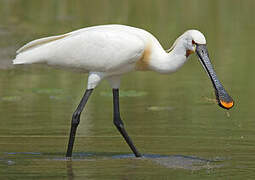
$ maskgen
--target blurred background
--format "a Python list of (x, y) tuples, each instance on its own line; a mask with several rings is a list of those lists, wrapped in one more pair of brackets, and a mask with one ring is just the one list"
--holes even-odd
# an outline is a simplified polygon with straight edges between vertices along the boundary
[[(255, 142), (254, 101), (254, 65), (253, 56), (255, 36), (254, 10), (255, 1), (251, 0), (226, 0), (222, 1), (196, 0), (191, 1), (181, 0), (176, 1), (132, 0), (123, 1), (109, 0), (35, 0), (0, 0), (0, 177), (7, 179), (11, 177), (51, 179), (63, 178), (74, 179), (75, 177), (96, 179), (152, 179), (162, 177), (198, 179), (219, 178), (233, 176), (237, 179), (248, 179), (255, 176), (254, 146)], [(169, 48), (178, 36), (188, 29), (198, 29), (206, 36), (209, 53), (216, 72), (223, 85), (235, 101), (235, 107), (228, 112), (218, 107), (215, 101), (214, 91), (210, 81), (194, 54), (177, 73), (170, 75), (161, 75), (151, 72), (136, 72), (128, 74), (122, 78), (120, 101), (122, 118), (130, 135), (140, 151), (145, 154), (194, 156), (215, 161), (220, 164), (220, 168), (207, 167), (193, 172), (193, 165), (188, 166), (185, 171), (184, 165), (172, 168), (168, 166), (171, 162), (164, 163), (149, 160), (117, 159), (111, 158), (114, 154), (121, 155), (131, 153), (128, 147), (113, 125), (112, 120), (112, 101), (111, 90), (107, 82), (102, 82), (94, 92), (82, 115), (74, 150), (74, 156), (80, 159), (66, 166), (64, 161), (55, 160), (63, 158), (65, 153), (68, 139), (71, 117), (86, 87), (87, 78), (86, 74), (43, 66), (23, 66), (13, 67), (11, 61), (15, 56), (15, 51), (24, 44), (32, 40), (53, 35), (66, 33), (78, 29), (99, 24), (123, 24), (142, 28), (152, 33), (160, 42), (165, 49)]]

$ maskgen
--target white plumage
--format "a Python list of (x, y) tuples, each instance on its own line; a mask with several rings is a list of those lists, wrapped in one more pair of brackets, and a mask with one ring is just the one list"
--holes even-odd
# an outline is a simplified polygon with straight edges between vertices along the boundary
[[(144, 30), (128, 26), (120, 25), (102, 25), (100, 26), (88, 27), (65, 34), (57, 36), (48, 37), (32, 41), (21, 48), (17, 51), (17, 55), (13, 62), (15, 64), (47, 63), (49, 65), (83, 69), (84, 72), (89, 72), (91, 77), (89, 77), (88, 88), (95, 88), (95, 87), (101, 79), (106, 78), (109, 80), (113, 87), (119, 86), (118, 76), (124, 73), (135, 70), (153, 70), (162, 73), (168, 73), (177, 70), (186, 60), (186, 45), (192, 38), (193, 35), (197, 41), (204, 41), (201, 43), (205, 43), (205, 38), (199, 31), (193, 30), (188, 31), (181, 36), (175, 44), (175, 51), (168, 53), (166, 53), (156, 38), (151, 34)], [(116, 79), (114, 85), (111, 79)], [(176, 45), (181, 42), (181, 46)]]
[(187, 31), (176, 40), (171, 48), (167, 51), (164, 50), (156, 38), (151, 34), (144, 30), (128, 26), (120, 25), (101, 25), (82, 29), (58, 36), (47, 37), (30, 42), (17, 51), (17, 55), (13, 62), (15, 64), (47, 63), (49, 65), (64, 67), (77, 68), (89, 73), (87, 89), (77, 108), (72, 117), (72, 122), (68, 146), (66, 156), (71, 157), (75, 138), (76, 130), (80, 121), (80, 115), (86, 104), (93, 90), (103, 78), (107, 79), (113, 89), (113, 94), (114, 124), (124, 138), (131, 149), (137, 157), (141, 156), (124, 128), (124, 124), (120, 118), (119, 103), (119, 95), (120, 77), (124, 73), (136, 70), (146, 71), (151, 70), (161, 73), (170, 73), (175, 71), (181, 67), (187, 60), (190, 54), (196, 52), (201, 63), (210, 77), (216, 92), (216, 97), (220, 106), (226, 109), (232, 108), (234, 104), (232, 99), (225, 90), (218, 79), (211, 65), (204, 35), (200, 32), (196, 30), (191, 30)]
[(22, 63), (27, 64), (34, 63), (45, 62), (51, 65), (56, 65), (74, 67), (83, 69), (86, 71), (95, 71), (106, 72), (110, 70), (115, 69), (124, 64), (130, 64), (134, 63), (136, 59), (140, 57), (144, 49), (144, 41), (139, 34), (141, 30), (134, 28), (116, 25), (109, 26), (97, 26), (93, 28), (86, 28), (62, 35), (39, 39), (31, 42), (24, 46), (19, 50), (17, 52), (18, 54), (13, 64)]

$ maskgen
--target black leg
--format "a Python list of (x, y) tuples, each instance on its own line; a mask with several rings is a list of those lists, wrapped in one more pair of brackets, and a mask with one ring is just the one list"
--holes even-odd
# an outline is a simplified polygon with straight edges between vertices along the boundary
[(75, 139), (76, 130), (79, 124), (80, 120), (80, 115), (86, 104), (93, 90), (94, 89), (87, 89), (77, 108), (73, 114), (72, 118), (70, 134), (69, 139), (68, 148), (66, 153), (66, 157), (71, 157), (72, 155), (73, 146)]
[(113, 89), (113, 98), (114, 114), (114, 123), (117, 128), (121, 134), (124, 138), (127, 143), (135, 155), (137, 157), (141, 157), (141, 155), (136, 148), (133, 143), (131, 139), (128, 135), (125, 129), (124, 130), (124, 125), (122, 121), (120, 116), (119, 105), (119, 90), (117, 89)]

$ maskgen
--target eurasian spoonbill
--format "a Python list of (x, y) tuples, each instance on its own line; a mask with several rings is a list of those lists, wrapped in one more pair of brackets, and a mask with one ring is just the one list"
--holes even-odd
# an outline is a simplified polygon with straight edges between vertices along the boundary
[(43, 38), (30, 42), (19, 49), (16, 57), (13, 61), (13, 64), (21, 64), (44, 63), (50, 65), (63, 67), (78, 68), (89, 74), (86, 91), (72, 117), (70, 134), (66, 157), (71, 157), (75, 138), (76, 130), (80, 121), (80, 115), (94, 89), (102, 79), (108, 80), (112, 88), (113, 94), (114, 124), (124, 138), (136, 157), (140, 157), (141, 155), (126, 132), (125, 128), (120, 116), (119, 105), (119, 95), (120, 79), (122, 74), (137, 70), (138, 71), (155, 71), (161, 73), (169, 74), (174, 72), (178, 69), (185, 63), (192, 53), (196, 52), (201, 63), (211, 80), (213, 85), (218, 103), (222, 108), (229, 109), (233, 107), (234, 103), (231, 97), (227, 93), (218, 79), (211, 64), (206, 46), (206, 40), (203, 34), (197, 30), (189, 30), (185, 32), (177, 39), (169, 50), (165, 51), (162, 47), (157, 39), (150, 33), (142, 29), (123, 25), (102, 25), (85, 28), (61, 35)]

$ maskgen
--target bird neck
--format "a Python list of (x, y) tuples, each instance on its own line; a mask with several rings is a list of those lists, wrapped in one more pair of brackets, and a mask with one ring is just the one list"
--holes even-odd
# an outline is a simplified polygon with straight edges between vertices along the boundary
[(157, 72), (162, 73), (172, 73), (176, 71), (187, 61), (188, 57), (186, 54), (186, 49), (182, 43), (178, 43), (173, 45), (175, 47), (171, 48), (171, 50), (170, 52), (162, 51), (161, 50), (160, 55), (153, 56), (156, 58), (152, 58), (152, 60), (150, 64), (151, 69)]

